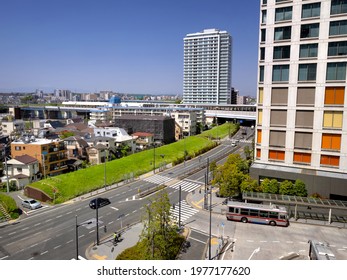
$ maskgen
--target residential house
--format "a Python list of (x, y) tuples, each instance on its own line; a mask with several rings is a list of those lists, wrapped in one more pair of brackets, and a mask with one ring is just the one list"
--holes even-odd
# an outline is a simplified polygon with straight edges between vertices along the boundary
[[(23, 155), (21, 156), (17, 156), (7, 161), (7, 172), (6, 181), (8, 175), (8, 182), (15, 181), (18, 189), (22, 189), (28, 184), (34, 181), (38, 180), (39, 170), (39, 164), (37, 159), (31, 156), (27, 155)], [(4, 176), (6, 173), (5, 169)]]

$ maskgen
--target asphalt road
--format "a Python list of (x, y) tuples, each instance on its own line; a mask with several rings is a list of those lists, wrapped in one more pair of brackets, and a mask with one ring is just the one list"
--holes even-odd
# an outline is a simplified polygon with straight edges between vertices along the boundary
[[(78, 232), (79, 253), (83, 258), (86, 247), (96, 241), (96, 211), (89, 208), (89, 199), (74, 202), (56, 206), (46, 206), (38, 210), (26, 211), (21, 219), (14, 223), (1, 226), (0, 236), (0, 259), (10, 259), (19, 260), (30, 259), (55, 260), (72, 259), (76, 257), (76, 228)], [(226, 142), (203, 155), (143, 180), (139, 180), (106, 192), (101, 195), (110, 199), (111, 204), (99, 209), (99, 239), (129, 224), (140, 221), (145, 212), (145, 206), (149, 203), (149, 199), (134, 199), (139, 189), (145, 190), (174, 179), (185, 184), (188, 181), (179, 181), (187, 178), (194, 181), (196, 176), (200, 177), (204, 175), (207, 158), (212, 161), (226, 156), (237, 149)], [(168, 188), (169, 197), (172, 204), (178, 203), (178, 188)], [(189, 192), (182, 190), (182, 200)], [(78, 229), (76, 225), (76, 215), (77, 217)], [(106, 225), (107, 232), (103, 232)]]

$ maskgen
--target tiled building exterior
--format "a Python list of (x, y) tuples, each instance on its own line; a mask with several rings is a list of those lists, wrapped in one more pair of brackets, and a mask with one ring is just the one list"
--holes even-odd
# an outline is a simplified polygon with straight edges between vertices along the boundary
[(251, 175), (259, 179), (267, 177), (282, 180), (288, 179), (293, 180), (300, 178), (307, 184), (309, 194), (318, 193), (326, 197), (341, 199), (347, 199), (347, 118), (346, 83), (347, 53), (347, 0), (261, 0), (260, 7), (259, 55), (258, 72), (257, 115), (255, 162), (251, 169)]

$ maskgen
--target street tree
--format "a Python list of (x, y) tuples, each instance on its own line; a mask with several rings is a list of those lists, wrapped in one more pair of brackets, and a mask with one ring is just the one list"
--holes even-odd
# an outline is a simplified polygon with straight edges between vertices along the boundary
[(144, 259), (156, 259), (167, 260), (175, 258), (182, 242), (182, 237), (179, 235), (177, 226), (171, 221), (170, 214), (170, 208), (171, 206), (167, 192), (161, 189), (147, 207), (145, 216), (143, 220), (144, 226), (139, 243), (142, 244), (144, 252)]

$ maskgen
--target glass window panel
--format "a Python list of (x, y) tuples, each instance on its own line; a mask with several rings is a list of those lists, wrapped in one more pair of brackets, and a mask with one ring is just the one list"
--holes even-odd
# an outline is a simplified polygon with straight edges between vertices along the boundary
[(258, 103), (261, 104), (263, 103), (263, 88), (259, 88)]
[(262, 110), (258, 110), (258, 124), (261, 125), (262, 125), (262, 112), (263, 114)]
[(279, 40), (287, 40), (291, 38), (291, 26), (287, 26), (285, 27), (279, 27), (275, 28), (274, 40), (276, 41)]
[(271, 126), (286, 126), (287, 120), (287, 111), (283, 110), (271, 110), (270, 123)]
[(336, 63), (328, 63), (327, 66), (327, 73), (326, 80), (339, 80), (344, 81), (346, 78), (346, 62), (338, 62)]
[(324, 111), (323, 120), (323, 127), (327, 127), (328, 128), (332, 127), (333, 121), (333, 113), (328, 111), (326, 111), (325, 113)]
[(310, 44), (300, 45), (300, 51), (299, 56), (300, 58), (313, 57), (317, 57), (318, 53), (318, 44), (314, 43), (316, 44)]
[(287, 105), (288, 99), (288, 88), (272, 88), (271, 97), (271, 104), (274, 105)]
[(324, 104), (327, 105), (343, 105), (344, 103), (345, 88), (343, 87), (327, 87), (325, 90), (325, 97)]
[(332, 0), (331, 3), (331, 14), (334, 14), (347, 13), (347, 0)]
[(313, 3), (311, 4), (306, 4), (302, 6), (302, 18), (319, 17), (320, 15), (320, 3)]
[(329, 36), (330, 35), (332, 36), (337, 35), (342, 35), (347, 34), (347, 20), (341, 20), (343, 21), (338, 21), (330, 22)]
[(314, 87), (310, 88), (303, 88), (303, 87), (297, 89), (297, 105), (309, 105), (313, 106), (315, 103), (315, 89)]
[(286, 132), (284, 131), (270, 131), (270, 135), (269, 142), (270, 146), (276, 146), (283, 147), (285, 146), (285, 142)]
[(322, 143), (321, 148), (324, 149), (330, 149), (331, 147), (331, 135), (329, 134), (323, 134), (322, 137)]
[(319, 35), (319, 23), (315, 23), (313, 24), (306, 24), (301, 26), (301, 29), (300, 38), (307, 38), (318, 37)]
[(262, 130), (257, 130), (257, 143), (260, 144), (261, 144), (262, 136)]
[(341, 42), (330, 42), (328, 48), (328, 56), (332, 56), (347, 55), (347, 41), (343, 41)]
[(342, 112), (334, 112), (333, 117), (333, 128), (342, 128), (342, 124), (343, 114)]
[(263, 82), (264, 80), (264, 66), (259, 66), (259, 82)]
[(294, 142), (294, 146), (295, 148), (304, 149), (311, 149), (312, 147), (312, 133), (302, 132), (296, 132), (295, 135)]
[(312, 111), (297, 111), (296, 114), (296, 119), (295, 126), (299, 128), (313, 128), (313, 122), (314, 112)]
[(335, 104), (338, 105), (344, 105), (344, 101), (345, 89), (344, 87), (338, 87), (340, 88), (335, 88)]
[(340, 150), (341, 144), (341, 135), (334, 134), (336, 135), (332, 135), (331, 144), (331, 149), (336, 150)]

